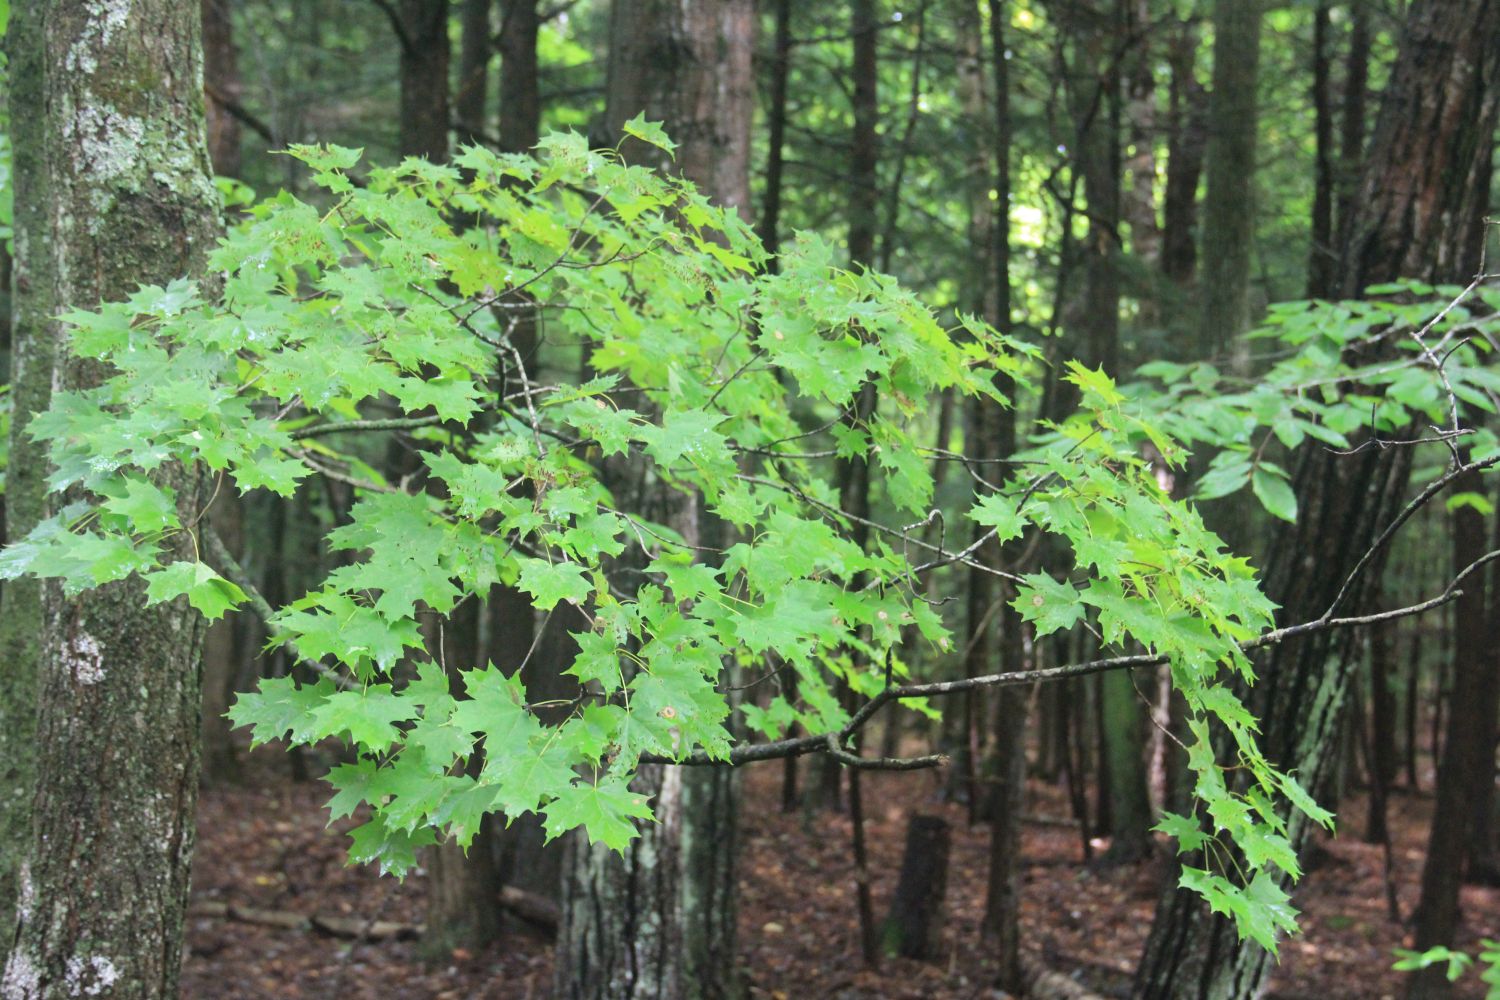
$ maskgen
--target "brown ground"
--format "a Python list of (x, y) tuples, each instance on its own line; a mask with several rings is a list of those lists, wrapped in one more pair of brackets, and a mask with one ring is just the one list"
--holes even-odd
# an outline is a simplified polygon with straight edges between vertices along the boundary
[[(978, 928), (983, 902), (988, 830), (966, 828), (962, 809), (939, 801), (932, 774), (867, 775), (865, 786), (877, 916), (882, 916), (896, 879), (908, 815), (918, 811), (946, 816), (954, 829), (944, 956), (940, 962), (889, 961), (877, 972), (860, 967), (847, 819), (833, 814), (804, 819), (778, 811), (780, 767), (761, 765), (747, 773), (740, 948), (754, 998), (833, 998), (997, 998)], [(548, 943), (520, 931), (482, 955), (456, 954), (434, 968), (423, 967), (412, 941), (351, 942), (307, 931), (277, 929), (206, 916), (191, 917), (183, 997), (199, 1000), (282, 998), (317, 1000), (469, 1000), (549, 997), (552, 959)], [(327, 788), (318, 782), (293, 783), (276, 751), (261, 750), (248, 761), (242, 784), (206, 789), (200, 808), (194, 900), (411, 923), (422, 920), (423, 886), (419, 875), (400, 883), (342, 864), (347, 820), (324, 829)], [(1034, 956), (1110, 995), (1125, 987), (1149, 925), (1164, 862), (1110, 869), (1083, 866), (1077, 829), (1038, 821), (1025, 829), (1024, 945)], [(1398, 996), (1400, 977), (1388, 969), (1405, 930), (1386, 916), (1382, 849), (1358, 841), (1363, 801), (1343, 805), (1349, 834), (1326, 843), (1326, 855), (1297, 891), (1305, 934), (1285, 944), (1272, 996), (1282, 999), (1350, 1000)], [(1397, 795), (1392, 802), (1396, 879), (1403, 915), (1413, 908), (1432, 803), (1429, 798)], [(1500, 890), (1465, 889), (1466, 944), (1500, 935)], [(1027, 811), (1039, 817), (1065, 817), (1064, 797), (1054, 788), (1034, 783)], [(1483, 993), (1472, 972), (1459, 997), (1479, 997)]]

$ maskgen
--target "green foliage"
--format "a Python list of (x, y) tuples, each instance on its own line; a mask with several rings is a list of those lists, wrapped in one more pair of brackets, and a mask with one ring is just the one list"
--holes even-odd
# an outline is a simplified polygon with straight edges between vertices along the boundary
[[(882, 510), (925, 518), (935, 493), (912, 433), (938, 391), (993, 399), (997, 373), (1024, 383), (1037, 352), (966, 317), (952, 331), (888, 276), (839, 268), (834, 247), (800, 235), (772, 274), (750, 229), (686, 184), (590, 149), (579, 135), (550, 134), (532, 157), (465, 149), (451, 168), (412, 159), (353, 183), (359, 152), (334, 146), (292, 148), (329, 196), (325, 211), (283, 193), (255, 206), (212, 256), (213, 296), (187, 282), (140, 290), (125, 302), (68, 314), (73, 354), (107, 363), (115, 374), (97, 389), (62, 394), (30, 426), (51, 451), (51, 489), (80, 497), (0, 555), (0, 576), (53, 575), (75, 590), (140, 574), (150, 601), (184, 599), (214, 618), (246, 596), (202, 561), (167, 561), (167, 540), (203, 522), (153, 476), (172, 464), (195, 467), (241, 490), (293, 494), (313, 476), (332, 474), (356, 485), (358, 501), (326, 543), (349, 557), (313, 589), (274, 612), (272, 634), (322, 670), (316, 683), (269, 679), (230, 712), (257, 742), (347, 740), (358, 759), (331, 772), (335, 817), (369, 805), (350, 857), (402, 873), (420, 846), (446, 835), (466, 845), (486, 812), (541, 813), (550, 837), (576, 827), (620, 850), (651, 809), (629, 786), (641, 758), (728, 757), (732, 747), (724, 682), (732, 666), (794, 669), (799, 694), (742, 710), (749, 728), (774, 739), (794, 724), (825, 733), (848, 721), (832, 690), (840, 677), (861, 693), (876, 693), (910, 630), (933, 659), (956, 647), (918, 580), (905, 529), (883, 528), (862, 548), (837, 508), (834, 458), (868, 458)], [(1188, 707), (1198, 818), (1168, 817), (1161, 827), (1189, 848), (1210, 849), (1210, 868), (1189, 868), (1183, 880), (1267, 949), (1295, 922), (1278, 875), (1298, 876), (1282, 813), (1287, 801), (1323, 824), (1332, 818), (1256, 747), (1256, 724), (1231, 687), (1254, 672), (1240, 645), (1273, 624), (1248, 562), (1228, 553), (1190, 505), (1169, 495), (1161, 475), (1186, 459), (1178, 439), (1230, 442), (1213, 491), (1250, 484), (1274, 515), (1294, 518), (1296, 499), (1250, 428), (1290, 420), (1303, 437), (1343, 441), (1351, 426), (1332, 402), (1252, 389), (1211, 406), (1217, 373), (1183, 369), (1172, 415), (1076, 362), (1065, 377), (1082, 393), (1080, 412), (1044, 430), (1009, 480), (973, 499), (966, 515), (1001, 538), (1050, 535), (1056, 564), (1024, 577), (1014, 606), (1040, 635), (1084, 624), (1112, 647), (1164, 656)], [(569, 671), (585, 689), (555, 725), (540, 720), (513, 664), (433, 663), (418, 623), (500, 583), (517, 586), (543, 614), (572, 604), (588, 621)], [(538, 384), (518, 369), (509, 324), (527, 311), (556, 336), (581, 343), (594, 376), (581, 386)], [(613, 468), (628, 460), (634, 480), (700, 501), (731, 530), (720, 560), (706, 563)], [(386, 480), (350, 443), (397, 424), (424, 435), (426, 488)], [(881, 402), (866, 420), (847, 419), (864, 384)], [(631, 134), (670, 150), (657, 125), (635, 121)], [(1250, 779), (1230, 789), (1227, 767)]]
[[(1394, 949), (1398, 959), (1391, 967), (1398, 971), (1416, 971), (1443, 964), (1448, 982), (1455, 982), (1477, 963), (1475, 956), (1443, 946), (1437, 946), (1422, 952), (1406, 949)], [(1480, 979), (1487, 987), (1485, 994), (1486, 1000), (1500, 1000), (1500, 941), (1485, 939), (1480, 942), (1477, 959), (1480, 969)]]

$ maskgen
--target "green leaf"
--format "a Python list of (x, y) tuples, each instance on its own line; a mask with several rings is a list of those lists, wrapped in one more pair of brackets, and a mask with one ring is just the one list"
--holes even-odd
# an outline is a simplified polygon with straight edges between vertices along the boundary
[(1297, 514), (1297, 502), (1295, 494), (1285, 479), (1270, 472), (1262, 466), (1256, 468), (1252, 477), (1252, 490), (1265, 509), (1274, 516), (1289, 522), (1295, 522)]
[(521, 568), (518, 586), (522, 590), (532, 595), (534, 606), (540, 610), (549, 610), (562, 600), (577, 604), (582, 604), (592, 590), (592, 585), (586, 574), (585, 567), (568, 562), (549, 563), (541, 559), (523, 558), (520, 562)]
[(561, 790), (557, 798), (545, 808), (544, 828), (549, 841), (574, 828), (583, 828), (591, 843), (601, 843), (620, 853), (639, 833), (633, 820), (651, 820), (653, 815), (645, 796), (630, 790), (625, 778), (610, 776), (601, 779), (596, 783), (577, 781)]
[(677, 144), (668, 137), (661, 123), (646, 120), (643, 113), (639, 113), (621, 126), (623, 133), (632, 136), (674, 155)]
[(1272, 875), (1259, 870), (1244, 891), (1247, 904), (1242, 915), (1236, 912), (1236, 922), (1242, 936), (1250, 937), (1273, 955), (1277, 955), (1280, 936), (1297, 930), (1296, 916), (1298, 912), (1290, 903), (1290, 897)]
[(1079, 593), (1072, 585), (1059, 582), (1045, 574), (1031, 574), (1024, 577), (1024, 584), (1017, 589), (1017, 596), (1011, 606), (1019, 612), (1024, 620), (1035, 623), (1038, 638), (1073, 626), (1083, 619), (1086, 609)]
[(221, 577), (206, 565), (200, 562), (177, 561), (144, 576), (147, 586), (147, 604), (152, 605), (174, 599), (185, 594), (190, 604), (210, 620), (217, 620), (225, 613), (247, 600), (247, 596), (239, 586)]
[(336, 735), (347, 732), (352, 740), (373, 752), (385, 751), (401, 737), (395, 725), (416, 719), (419, 712), (415, 703), (396, 694), (388, 684), (376, 684), (359, 691), (338, 691), (328, 696), (313, 712), (313, 718), (325, 734)]
[(1172, 837), (1177, 840), (1179, 853), (1189, 853), (1199, 849), (1210, 839), (1196, 820), (1171, 812), (1164, 812), (1161, 819), (1153, 829)]
[(326, 698), (336, 690), (332, 682), (324, 678), (315, 684), (299, 684), (291, 677), (267, 678), (260, 681), (257, 691), (240, 695), (226, 715), (237, 726), (251, 726), (251, 748), (290, 736), (292, 743), (308, 743), (317, 737), (313, 725), (314, 714)]
[(136, 532), (142, 534), (153, 534), (179, 525), (174, 495), (144, 479), (132, 477), (102, 489), (107, 499), (100, 505), (103, 509), (128, 518)]
[(1079, 387), (1087, 398), (1092, 396), (1096, 402), (1107, 407), (1115, 406), (1125, 401), (1125, 397), (1116, 389), (1115, 383), (1102, 369), (1094, 370), (1075, 360), (1071, 360), (1066, 363), (1068, 374), (1063, 378)]

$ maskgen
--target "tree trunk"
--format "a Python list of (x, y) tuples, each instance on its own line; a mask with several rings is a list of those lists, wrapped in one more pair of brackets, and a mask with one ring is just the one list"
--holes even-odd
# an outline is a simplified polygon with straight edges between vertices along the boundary
[(1367, 126), (1368, 78), (1372, 39), (1370, 20), (1370, 0), (1351, 0), (1349, 49), (1345, 61), (1345, 75), (1342, 99), (1339, 160), (1336, 181), (1336, 205), (1335, 216), (1340, 247), (1347, 239), (1347, 228), (1354, 220), (1353, 202), (1364, 165), (1364, 145)]
[(947, 821), (937, 816), (915, 815), (908, 822), (907, 837), (897, 885), (883, 932), (883, 948), (889, 955), (928, 961), (939, 956), (945, 910), (945, 897), (949, 865), (950, 831)]
[[(501, 886), (497, 868), (496, 826), (484, 823), (467, 850), (452, 841), (441, 841), (426, 850), (428, 919), (419, 950), (429, 963), (447, 961), (454, 950), (479, 951), (501, 936), (501, 917), (498, 899)], [(456, 697), (462, 694), (459, 672), (493, 660), (481, 644), (481, 621), (486, 609), (472, 596), (459, 604), (437, 628), (437, 621), (425, 629), (428, 647), (446, 668)], [(477, 776), (484, 764), (483, 754), (475, 753), (467, 760), (467, 774)]]
[(1194, 278), (1197, 260), (1197, 194), (1206, 146), (1206, 92), (1196, 78), (1195, 65), (1199, 42), (1196, 24), (1190, 21), (1180, 24), (1171, 41), (1168, 56), (1172, 74), (1169, 101), (1168, 154), (1164, 197), (1161, 266), (1167, 277), (1179, 287), (1189, 285)]
[(1144, 756), (1145, 744), (1145, 708), (1135, 686), (1133, 675), (1127, 671), (1113, 671), (1101, 677), (1100, 706), (1104, 732), (1104, 752), (1110, 761), (1108, 791), (1111, 843), (1104, 860), (1113, 863), (1135, 862), (1149, 856), (1154, 845), (1151, 829), (1154, 824), (1149, 796)]
[[(46, 198), (49, 187), (47, 149), (49, 130), (41, 114), (17, 114), (11, 119), (14, 183), (14, 297), (8, 357), (12, 410), (4, 499), (6, 539), (21, 539), (46, 515), (45, 488), (47, 467), (45, 450), (26, 433), (31, 414), (48, 408), (55, 345), (62, 332), (51, 320), (65, 304), (58, 296), (56, 264), (46, 259), (49, 218)], [(0, 716), (0, 914), (13, 914), (17, 891), (16, 874), (29, 846), (30, 814), (36, 767), (35, 729), (41, 614), (40, 583), (33, 578), (25, 577), (6, 582), (0, 590)], [(22, 97), (39, 98), (46, 79), (41, 12), (29, 8), (14, 11), (7, 39), (12, 107)], [(0, 963), (12, 945), (10, 935), (0, 933)]]
[[(1496, 653), (1489, 643), (1485, 573), (1475, 573), (1465, 580), (1455, 606), (1454, 686), (1443, 751), (1437, 773), (1433, 818), (1422, 874), (1420, 899), (1414, 917), (1414, 948), (1422, 952), (1437, 945), (1452, 946), (1460, 917), (1459, 898), (1474, 821), (1473, 804), (1484, 786), (1493, 786), (1494, 761)], [(1470, 564), (1484, 549), (1487, 535), (1484, 515), (1470, 505), (1457, 508), (1451, 517), (1452, 555), (1455, 574)], [(1442, 964), (1412, 973), (1407, 995), (1414, 1000), (1450, 996), (1451, 988)], [(1454, 493), (1482, 494), (1484, 486), (1481, 474), (1473, 471), (1454, 482)]]
[[(201, 715), (201, 779), (205, 785), (236, 781), (241, 774), (230, 723), (226, 717), (235, 693), (235, 681), (240, 672), (241, 654), (246, 648), (246, 634), (252, 623), (248, 615), (231, 615), (209, 625), (205, 635), (202, 659), (203, 705)], [(244, 509), (242, 499), (220, 496), (209, 514), (209, 520), (229, 551), (239, 556), (244, 550)]]
[(851, 262), (871, 266), (874, 260), (879, 192), (877, 170), (880, 147), (878, 129), (878, 20), (875, 0), (852, 0), (850, 31), (853, 39), (851, 69), (853, 125), (850, 166), (848, 255)]
[(1334, 129), (1331, 84), (1331, 20), (1329, 0), (1320, 0), (1314, 14), (1312, 99), (1315, 127), (1314, 195), (1312, 208), (1307, 286), (1308, 298), (1323, 298), (1329, 294), (1337, 258), (1334, 242), (1334, 196), (1333, 137)]
[[(197, 791), (200, 694), (197, 669), (204, 623), (183, 598), (147, 611), (141, 583), (125, 580), (69, 600), (53, 582), (18, 610), (7, 585), (7, 623), (32, 632), (38, 672), (31, 832), (20, 858), (14, 930), (0, 936), (10, 949), (3, 979), (5, 995), (21, 999), (86, 995), (176, 998)], [(52, 318), (64, 304), (86, 307), (133, 292), (138, 284), (199, 275), (219, 229), (219, 202), (211, 180), (204, 130), (199, 7), (186, 0), (141, 0), (103, 17), (78, 4), (36, 0), (15, 8), (11, 29), (13, 106), (29, 109), (16, 120), (16, 244), (20, 265), (17, 339), (21, 386), (90, 387), (106, 374), (94, 363), (47, 363), (64, 331)], [(192, 523), (201, 495), (197, 478), (179, 469), (162, 475), (178, 492), (183, 523)], [(34, 515), (38, 496), (28, 484), (20, 498)], [(190, 557), (191, 540), (183, 533), (179, 558)], [(32, 453), (38, 476), (47, 465)], [(45, 399), (29, 387), (31, 403)]]
[[(1154, 267), (1159, 263), (1162, 249), (1162, 234), (1157, 218), (1156, 182), (1157, 178), (1156, 144), (1158, 131), (1156, 86), (1153, 65), (1151, 6), (1148, 0), (1129, 0), (1125, 5), (1126, 36), (1130, 49), (1126, 62), (1125, 116), (1129, 131), (1127, 142), (1129, 153), (1123, 164), (1129, 178), (1125, 188), (1122, 206), (1122, 218), (1129, 225), (1131, 251), (1138, 259)], [(1144, 326), (1153, 322), (1156, 305), (1153, 296), (1142, 300)]]
[(1201, 315), (1198, 341), (1200, 358), (1214, 358), (1250, 326), (1249, 284), (1254, 234), (1254, 188), (1257, 123), (1256, 99), (1263, 0), (1215, 0), (1213, 85), (1209, 105), (1208, 136), (1202, 248)]
[[(569, 998), (715, 998), (739, 996), (742, 987), (736, 965), (737, 857), (737, 775), (731, 768), (648, 768), (638, 775), (636, 788), (652, 797), (657, 823), (645, 825), (622, 857), (573, 835), (565, 864), (562, 923), (557, 948), (557, 995)], [(715, 201), (748, 215), (754, 4), (749, 0), (694, 5), (649, 0), (613, 5), (606, 124), (612, 142), (637, 112), (662, 122), (679, 147), (675, 164), (636, 142), (623, 146), (625, 157), (679, 170)], [(696, 497), (670, 499), (672, 526), (691, 543), (699, 532)]]
[[(768, 112), (768, 147), (764, 201), (758, 231), (762, 244), (770, 257), (769, 266), (773, 272), (780, 266), (777, 259), (782, 201), (788, 99), (787, 92), (790, 69), (791, 43), (790, 21), (792, 0), (776, 0), (774, 50), (771, 66), (771, 92)], [(787, 774), (794, 785), (796, 758), (787, 757)]]
[(241, 142), (242, 130), (240, 120), (229, 110), (240, 102), (243, 89), (237, 62), (237, 50), (234, 44), (230, 0), (201, 0), (201, 8), (205, 78), (207, 143), (213, 170), (219, 176), (238, 177), (241, 169)]
[[(1419, 0), (1412, 7), (1382, 106), (1339, 270), (1335, 293), (1352, 297), (1368, 284), (1406, 276), (1432, 281), (1464, 280), (1478, 266), (1489, 180), (1490, 144), (1500, 99), (1500, 5), (1491, 0)], [(1315, 619), (1328, 611), (1355, 562), (1384, 527), (1405, 485), (1410, 449), (1398, 448), (1341, 456), (1318, 448), (1302, 454), (1295, 480), (1301, 514), (1295, 527), (1280, 539), (1268, 562), (1266, 592), (1282, 609), (1281, 624)], [(1305, 787), (1318, 788), (1337, 755), (1339, 718), (1349, 676), (1343, 641), (1326, 632), (1274, 648), (1259, 662), (1250, 707), (1264, 725), (1260, 743), (1268, 758), (1298, 777)], [(1162, 899), (1137, 979), (1136, 996), (1156, 998), (1255, 997), (1269, 973), (1269, 954), (1237, 943), (1232, 922), (1208, 915), (1200, 900), (1185, 891), (1171, 890)], [(1366, 607), (1378, 587), (1380, 565), (1371, 565), (1339, 610), (1345, 614)], [(1289, 818), (1289, 835), (1296, 848), (1305, 843), (1308, 822), (1298, 813)], [(1361, 360), (1375, 360), (1377, 347), (1361, 344)]]
[(447, 162), (450, 122), (449, 81), (450, 43), (448, 29), (449, 0), (400, 0), (398, 32), (400, 75), (399, 150), (403, 156), (424, 157), (434, 162)]
[(476, 144), (482, 143), (486, 125), (486, 98), (489, 62), (492, 51), (492, 43), (490, 22), (491, 0), (463, 0), (461, 11), (461, 37), (457, 90), (454, 96), (453, 109), (461, 143)]
[(500, 45), (502, 57), (499, 84), (500, 122), (499, 136), (501, 149), (506, 152), (525, 152), (534, 147), (539, 137), (540, 115), (537, 44), (539, 23), (536, 0), (507, 0), (504, 7)]
[(1394, 685), (1396, 680), (1394, 651), (1395, 627), (1388, 624), (1373, 627), (1370, 636), (1370, 731), (1369, 735), (1370, 793), (1364, 838), (1366, 842), (1386, 844), (1390, 837), (1388, 822), (1388, 796), (1396, 771), (1396, 705)]
[[(986, 769), (995, 784), (987, 797), (991, 836), (984, 930), (991, 939), (997, 966), (997, 986), (1018, 992), (1023, 986), (1020, 956), (1021, 828), (1026, 770), (1025, 745), (1029, 691), (1016, 688), (997, 691), (993, 708), (991, 758)], [(993, 89), (987, 124), (975, 130), (989, 140), (989, 156), (976, 158), (979, 169), (991, 169), (996, 200), (989, 201), (989, 185), (982, 176), (971, 197), (973, 256), (980, 270), (973, 281), (975, 302), (991, 325), (1003, 333), (1011, 333), (1010, 222), (1012, 124), (1006, 30), (1012, 6), (1002, 0), (988, 0), (990, 76)], [(968, 582), (972, 633), (975, 613), (988, 616), (993, 599), (1001, 603), (985, 633), (998, 633), (998, 642), (971, 634), (970, 641), (999, 663), (971, 665), (978, 670), (1023, 668), (1022, 624), (1008, 603), (1015, 594), (1007, 581), (993, 587), (990, 576), (971, 569)], [(987, 401), (974, 407), (969, 421), (983, 431), (965, 450), (980, 459), (1002, 459), (1015, 453), (1016, 415)], [(984, 122), (983, 54), (980, 24), (972, 24), (976, 109)], [(981, 554), (989, 562), (1011, 563), (1016, 553), (992, 546)], [(997, 388), (1014, 399), (1014, 385), (1002, 375)]]
[[(1500, 886), (1500, 845), (1496, 845), (1495, 786), (1495, 762), (1492, 754), (1481, 762), (1482, 773), (1487, 777), (1480, 781), (1470, 805), (1471, 815), (1471, 830), (1467, 852), (1468, 860), (1467, 877), (1469, 882)], [(1483, 738), (1483, 745), (1492, 749), (1497, 746), (1497, 729), (1500, 725), (1496, 707), (1500, 699), (1500, 636), (1500, 573), (1491, 569), (1489, 587), (1489, 602), (1486, 612), (1486, 639), (1488, 650), (1484, 668), (1488, 686), (1480, 695), (1489, 707), (1487, 736)], [(1500, 543), (1500, 518), (1495, 524), (1495, 541)], [(1491, 548), (1500, 548), (1500, 544), (1492, 544)]]

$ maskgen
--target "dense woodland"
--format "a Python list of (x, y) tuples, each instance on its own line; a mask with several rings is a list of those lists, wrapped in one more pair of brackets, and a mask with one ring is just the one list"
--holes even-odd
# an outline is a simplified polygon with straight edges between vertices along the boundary
[(1500, 292), (1492, 165), (1500, 114), (1500, 3), (1495, 0), (106, 0), (0, 0), (5, 36), (0, 142), (6, 450), (0, 619), (0, 997), (541, 997), (636, 1000), (768, 997), (1500, 997), (1500, 519)]

